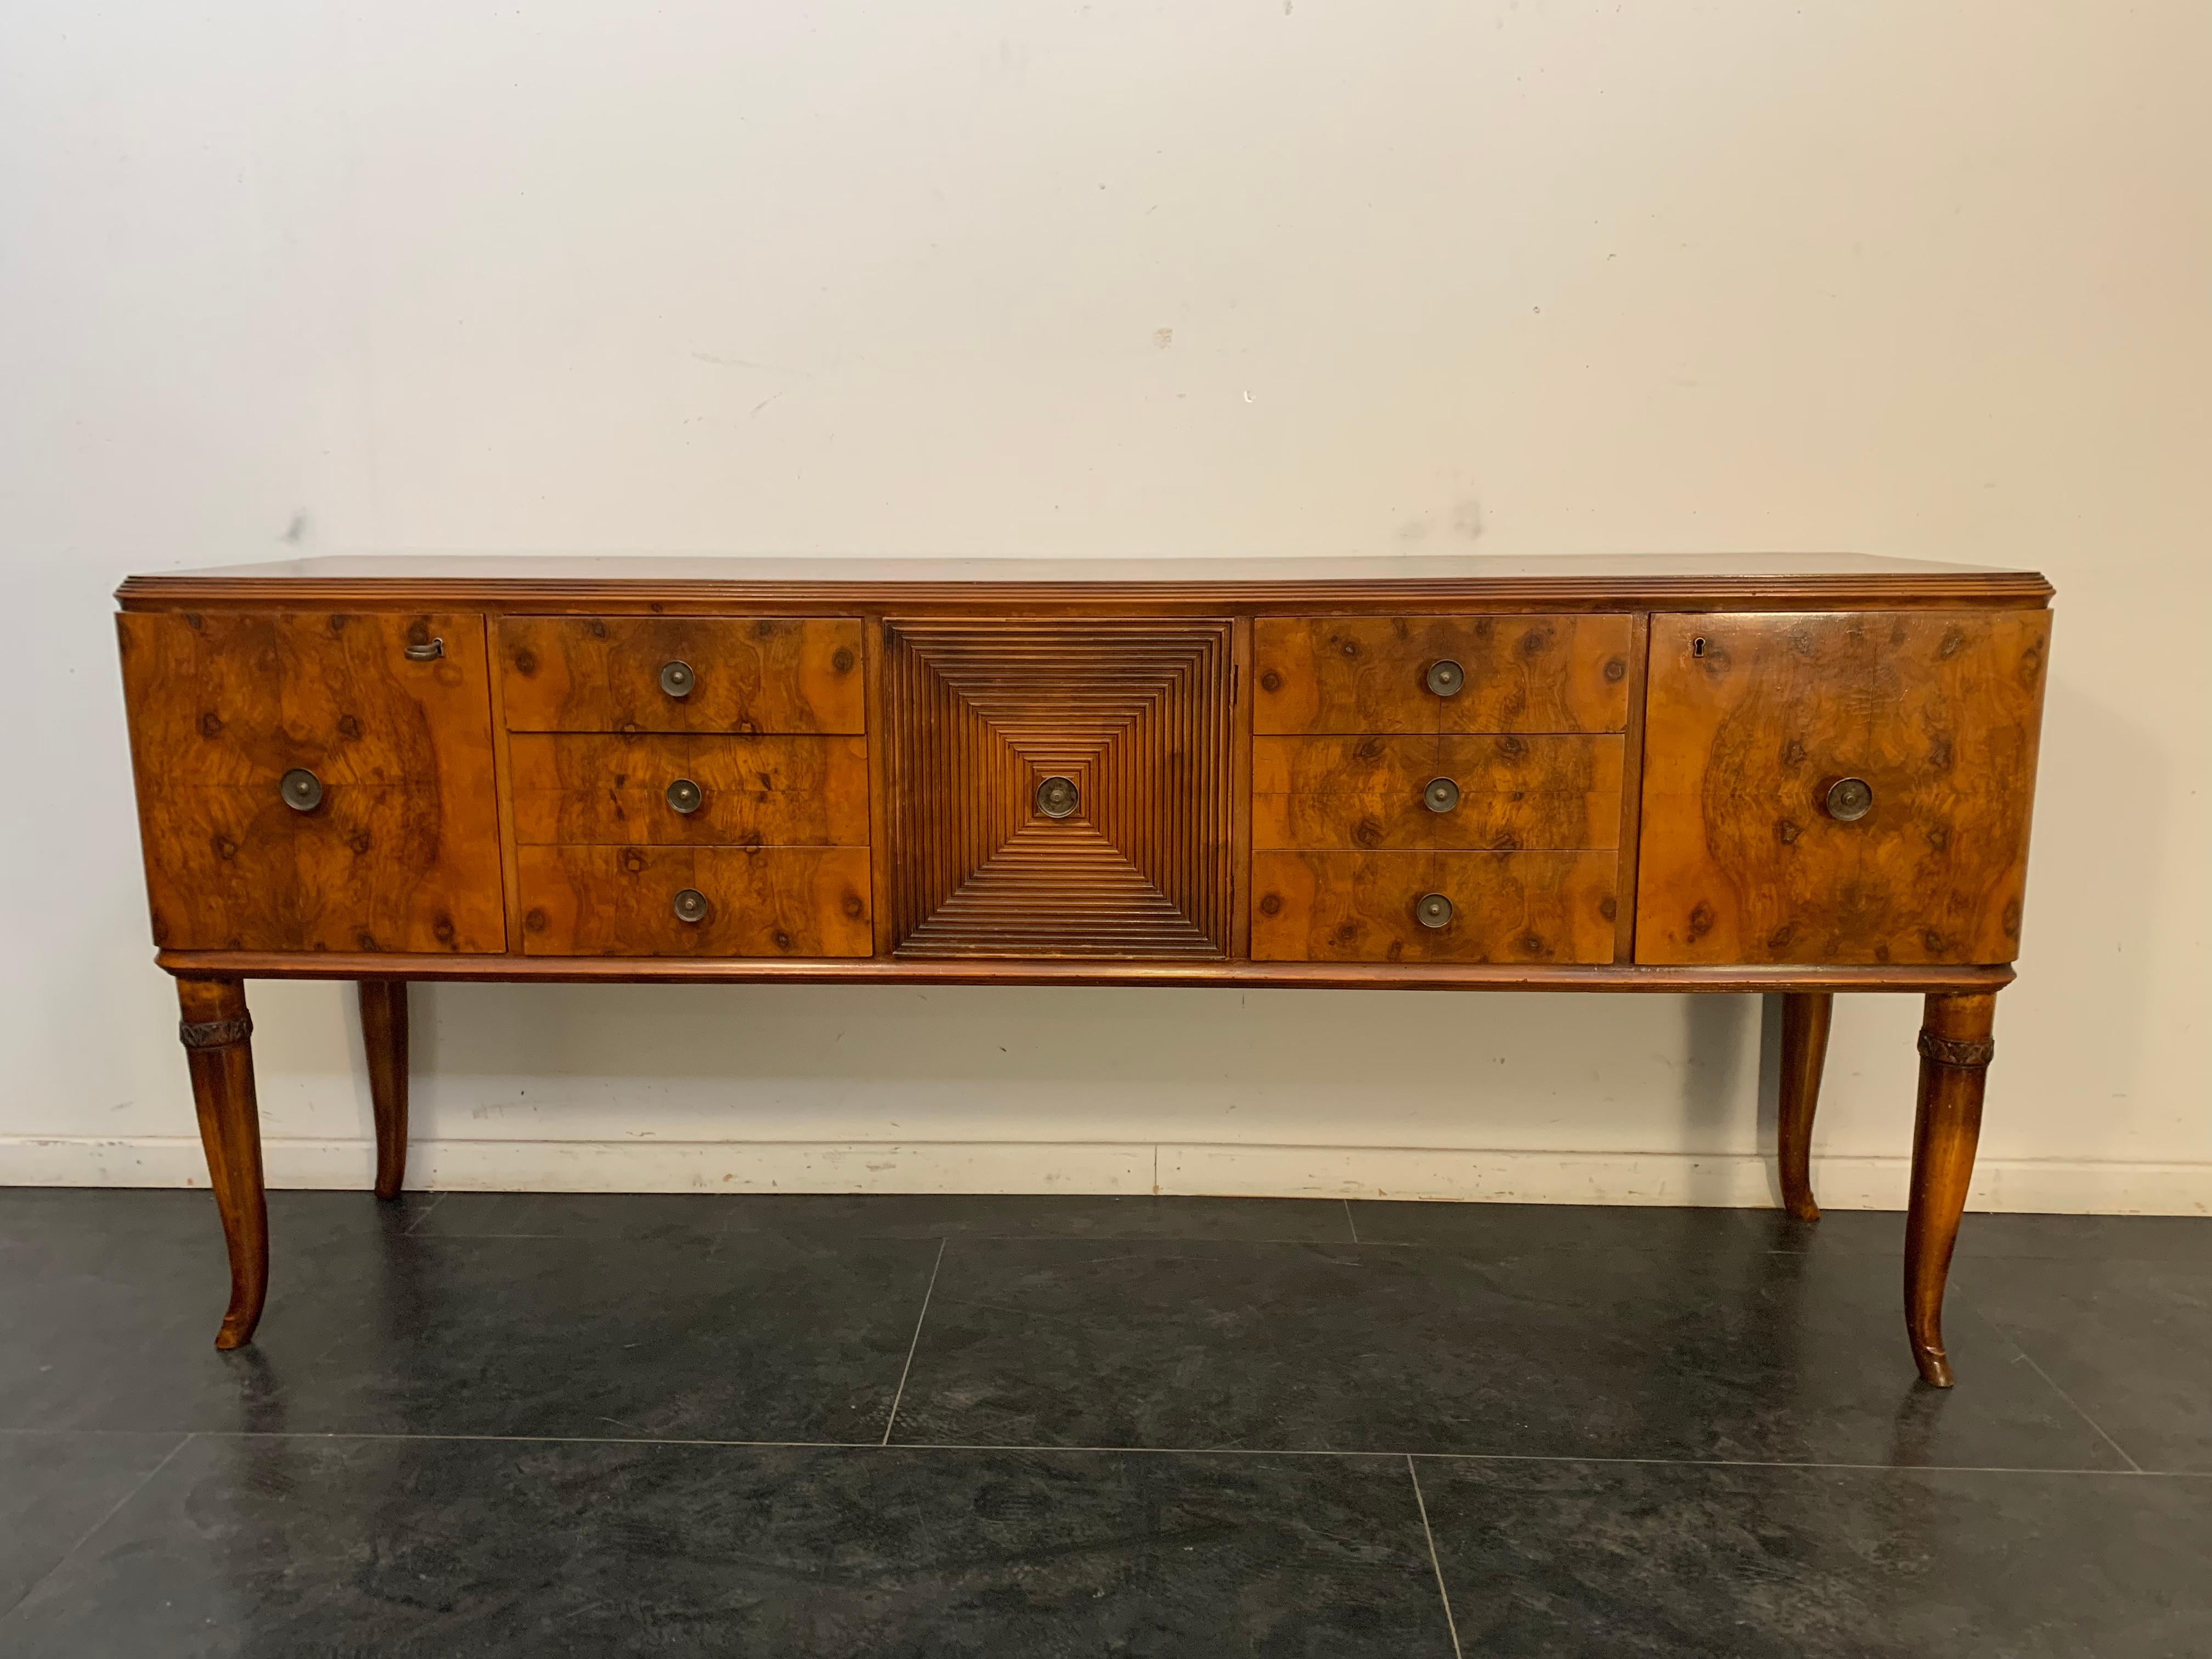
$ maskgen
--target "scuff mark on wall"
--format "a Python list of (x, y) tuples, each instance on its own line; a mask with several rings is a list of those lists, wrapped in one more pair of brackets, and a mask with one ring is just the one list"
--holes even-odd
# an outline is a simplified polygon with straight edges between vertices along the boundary
[[(1471, 542), (1480, 538), (1486, 527), (1481, 502), (1478, 497), (1468, 496), (1457, 502), (1450, 510), (1449, 529), (1452, 536)], [(1401, 521), (1395, 534), (1401, 543), (1417, 543), (1426, 539), (1437, 527), (1436, 518), (1423, 514)]]

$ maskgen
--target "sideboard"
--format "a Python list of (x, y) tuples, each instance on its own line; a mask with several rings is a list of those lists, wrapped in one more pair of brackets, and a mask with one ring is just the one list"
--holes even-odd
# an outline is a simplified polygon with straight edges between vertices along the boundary
[(129, 578), (118, 591), (120, 648), (156, 959), (177, 981), (188, 1067), (232, 1274), (218, 1347), (248, 1342), (264, 1306), (269, 1255), (246, 979), (356, 981), (378, 1141), (377, 1194), (399, 1192), (406, 1151), (409, 981), (424, 980), (1034, 983), (1764, 993), (1784, 998), (1779, 1184), (1792, 1212), (1816, 1218), (1808, 1152), (1835, 993), (1905, 992), (1925, 997), (1904, 1274), (1906, 1333), (1922, 1376), (1950, 1386), (1940, 1313), (1978, 1134), (1996, 998), (2017, 954), (2052, 590), (2039, 574), (1839, 556), (1088, 562), (339, 558)]

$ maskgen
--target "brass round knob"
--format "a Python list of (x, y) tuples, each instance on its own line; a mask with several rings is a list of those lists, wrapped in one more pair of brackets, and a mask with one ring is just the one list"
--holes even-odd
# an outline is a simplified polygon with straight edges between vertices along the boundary
[(684, 922), (695, 924), (703, 921), (708, 914), (709, 905), (704, 895), (696, 890), (687, 888), (678, 892), (674, 896), (672, 907), (677, 918)]
[(1874, 805), (1874, 792), (1867, 781), (1856, 777), (1844, 777), (1832, 783), (1826, 791), (1824, 804), (1826, 810), (1831, 817), (1840, 822), (1853, 822), (1866, 817)]
[(1415, 910), (1416, 918), (1423, 927), (1433, 930), (1445, 928), (1452, 921), (1455, 909), (1451, 902), (1445, 895), (1432, 892), (1422, 896), (1416, 901)]
[(1037, 811), (1046, 817), (1055, 819), (1065, 819), (1075, 814), (1080, 805), (1079, 789), (1073, 779), (1055, 775), (1042, 779), (1036, 787), (1035, 802)]
[(687, 778), (679, 778), (668, 784), (665, 795), (667, 805), (678, 813), (688, 815), (698, 810), (703, 801), (703, 793), (700, 786), (695, 781)]
[(1424, 791), (1423, 802), (1431, 811), (1440, 814), (1454, 811), (1461, 800), (1461, 792), (1455, 780), (1449, 777), (1437, 777), (1429, 781)]
[(324, 798), (324, 786), (317, 775), (307, 769), (295, 769), (286, 772), (280, 781), (280, 793), (285, 803), (295, 810), (302, 812), (311, 811), (320, 805)]
[(678, 659), (665, 663), (659, 672), (659, 684), (665, 694), (673, 698), (683, 698), (689, 695), (696, 684), (696, 673), (688, 663)]
[(1465, 675), (1462, 665), (1455, 660), (1446, 659), (1432, 663), (1426, 672), (1425, 684), (1431, 691), (1441, 697), (1448, 697), (1456, 695), (1465, 685)]

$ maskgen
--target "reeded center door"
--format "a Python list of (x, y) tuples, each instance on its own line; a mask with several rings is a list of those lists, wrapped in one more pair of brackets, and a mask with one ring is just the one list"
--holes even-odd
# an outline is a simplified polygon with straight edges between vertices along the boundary
[(902, 957), (1008, 956), (1218, 958), (1228, 954), (1232, 877), (1231, 629), (1227, 620), (886, 620), (884, 652), (890, 890), (895, 954)]

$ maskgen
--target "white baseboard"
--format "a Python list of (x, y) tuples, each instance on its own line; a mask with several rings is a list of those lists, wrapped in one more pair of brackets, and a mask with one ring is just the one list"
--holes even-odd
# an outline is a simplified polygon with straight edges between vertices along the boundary
[[(1645, 1205), (1773, 1206), (1779, 1197), (1771, 1159), (1753, 1154), (1613, 1153), (1351, 1146), (1064, 1142), (708, 1142), (431, 1139), (410, 1146), (408, 1184), (430, 1189), (654, 1192), (831, 1192), (1245, 1195)], [(1982, 1159), (1968, 1200), (1975, 1209), (2031, 1212), (2212, 1214), (2212, 1164)], [(204, 1187), (205, 1164), (194, 1138), (0, 1138), (0, 1185)], [(373, 1177), (374, 1148), (368, 1141), (270, 1139), (263, 1148), (269, 1184), (277, 1188), (364, 1188)], [(1904, 1158), (1815, 1158), (1814, 1189), (1824, 1207), (1893, 1209), (1904, 1206), (1909, 1168)]]

